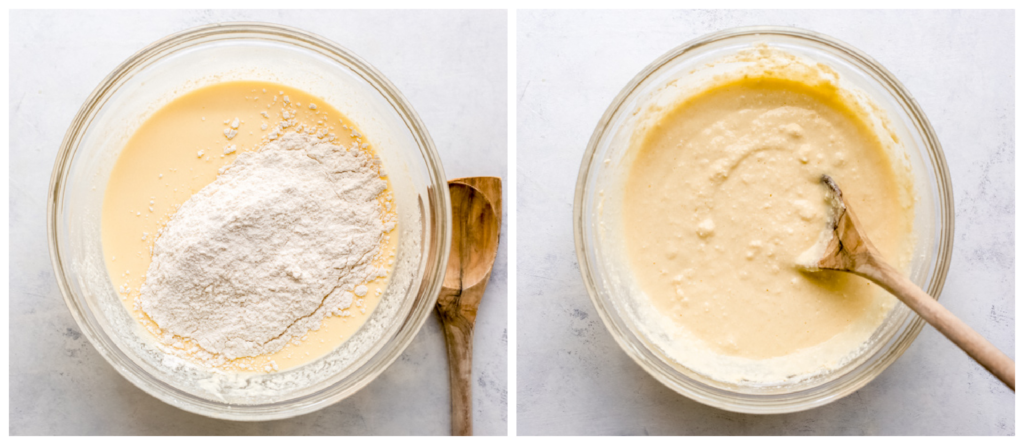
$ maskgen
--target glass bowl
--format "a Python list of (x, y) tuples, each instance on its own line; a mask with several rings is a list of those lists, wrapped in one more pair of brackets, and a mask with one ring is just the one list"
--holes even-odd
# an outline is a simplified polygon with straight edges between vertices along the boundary
[(761, 414), (793, 412), (824, 405), (854, 392), (871, 381), (903, 353), (919, 333), (925, 322), (902, 304), (897, 304), (856, 357), (833, 371), (791, 383), (759, 386), (724, 383), (696, 373), (667, 357), (639, 328), (625, 295), (633, 289), (631, 274), (618, 272), (623, 269), (613, 236), (604, 236), (600, 212), (615, 213), (617, 184), (631, 138), (642, 128), (641, 110), (654, 109), (665, 103), (665, 91), (684, 85), (697, 85), (717, 74), (742, 66), (742, 61), (720, 62), (761, 42), (812, 62), (822, 63), (838, 73), (841, 88), (859, 92), (883, 110), (911, 169), (917, 195), (914, 223), (914, 251), (909, 277), (934, 297), (941, 293), (952, 253), (954, 214), (951, 183), (944, 156), (937, 137), (920, 107), (895, 77), (867, 55), (830, 37), (801, 29), (778, 27), (746, 27), (730, 29), (704, 36), (673, 49), (647, 66), (617, 95), (600, 120), (590, 140), (580, 168), (574, 203), (575, 244), (581, 272), (592, 300), (607, 328), (624, 351), (652, 376), (676, 392), (702, 403), (730, 411)]
[[(63, 297), (78, 325), (97, 351), (123, 376), (144, 391), (172, 405), (201, 415), (234, 420), (263, 420), (284, 418), (310, 412), (339, 401), (367, 385), (404, 351), (432, 311), (443, 280), (451, 236), (451, 210), (445, 174), (429, 134), (409, 103), (381, 73), (353, 53), (323, 38), (297, 29), (263, 23), (226, 23), (198, 27), (165, 38), (141, 50), (116, 68), (89, 96), (69, 128), (56, 159), (49, 190), (47, 221), (51, 260)], [(336, 350), (308, 364), (277, 373), (228, 374), (181, 364), (153, 347), (153, 341), (124, 308), (108, 276), (102, 253), (100, 230), (101, 207), (108, 177), (127, 139), (149, 115), (179, 95), (212, 83), (233, 80), (268, 80), (301, 89), (330, 103), (358, 124), (375, 147), (389, 173), (398, 212), (399, 244), (389, 284), (368, 322)]]

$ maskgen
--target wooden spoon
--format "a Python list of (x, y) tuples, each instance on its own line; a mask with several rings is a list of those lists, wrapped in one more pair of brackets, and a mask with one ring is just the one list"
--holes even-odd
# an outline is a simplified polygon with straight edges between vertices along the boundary
[(501, 178), (489, 177), (457, 178), (449, 182), (453, 216), (452, 245), (443, 286), (436, 306), (445, 335), (449, 362), (452, 411), (452, 435), (472, 435), (472, 381), (471, 377), (473, 332), (476, 315), (495, 260), (499, 239), (501, 207)]
[(811, 271), (823, 269), (855, 273), (879, 285), (895, 296), (1010, 388), (1015, 391), (1015, 362), (968, 326), (902, 274), (883, 260), (880, 254), (863, 232), (859, 230), (859, 223), (852, 210), (844, 201), (841, 190), (831, 177), (823, 175), (820, 181), (827, 187), (832, 206), (832, 214), (829, 221), (831, 236), (826, 232), (816, 247), (806, 252), (802, 258), (810, 255), (811, 261), (799, 261), (801, 267)]

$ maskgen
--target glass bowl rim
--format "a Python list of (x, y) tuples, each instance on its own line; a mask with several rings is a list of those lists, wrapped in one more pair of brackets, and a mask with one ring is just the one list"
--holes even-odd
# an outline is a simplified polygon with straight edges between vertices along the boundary
[[(50, 258), (56, 281), (66, 305), (79, 328), (95, 349), (118, 373), (141, 390), (168, 404), (193, 413), (220, 419), (248, 421), (282, 419), (312, 412), (333, 404), (355, 393), (370, 383), (392, 364), (411, 343), (431, 313), (443, 281), (451, 240), (451, 208), (446, 179), (440, 157), (425, 125), (403, 94), (378, 70), (355, 53), (328, 39), (304, 30), (276, 23), (239, 21), (206, 24), (179, 31), (156, 40), (131, 55), (111, 71), (88, 96), (70, 124), (56, 156), (47, 194), (47, 235)], [(370, 361), (362, 361), (349, 376), (359, 375), (353, 385), (324, 396), (337, 382), (317, 392), (280, 402), (249, 405), (233, 405), (191, 395), (144, 372), (137, 375), (125, 366), (126, 353), (115, 346), (108, 349), (87, 318), (93, 316), (79, 296), (69, 286), (58, 234), (67, 176), (84, 134), (112, 94), (143, 68), (181, 50), (191, 48), (191, 43), (228, 42), (236, 35), (245, 40), (264, 40), (307, 51), (313, 51), (350, 70), (377, 91), (399, 116), (418, 147), (428, 181), (427, 194), (435, 204), (431, 230), (422, 234), (426, 242), (421, 261), (437, 261), (431, 276), (429, 264), (410, 295), (428, 295), (422, 306), (413, 306), (406, 319), (398, 318), (395, 323), (403, 323), (383, 345), (396, 342), (392, 348), (381, 347), (367, 358), (383, 357), (370, 368)], [(412, 318), (412, 324), (402, 322)]]
[[(951, 260), (955, 228), (954, 221), (955, 215), (951, 181), (944, 153), (932, 126), (918, 103), (894, 75), (867, 54), (844, 42), (817, 32), (794, 27), (776, 26), (745, 26), (726, 29), (702, 35), (686, 42), (666, 52), (647, 65), (620, 90), (599, 120), (583, 155), (577, 179), (573, 209), (573, 223), (576, 253), (580, 272), (590, 298), (604, 324), (618, 345), (628, 356), (651, 376), (677, 393), (704, 404), (729, 411), (753, 414), (771, 414), (803, 411), (827, 404), (852, 393), (866, 385), (897, 360), (916, 338), (925, 323), (918, 315), (912, 312), (904, 323), (906, 327), (901, 340), (897, 342), (895, 332), (892, 347), (879, 349), (874, 355), (885, 354), (873, 375), (862, 375), (824, 396), (794, 402), (788, 399), (776, 404), (750, 403), (762, 396), (732, 392), (737, 398), (728, 400), (708, 396), (690, 387), (679, 385), (647, 364), (640, 350), (645, 345), (629, 343), (624, 334), (628, 327), (617, 324), (596, 287), (588, 254), (591, 248), (585, 233), (584, 203), (588, 195), (593, 193), (587, 186), (597, 148), (610, 130), (609, 125), (633, 92), (649, 77), (671, 62), (709, 44), (732, 38), (762, 35), (773, 35), (821, 44), (871, 69), (879, 82), (887, 83), (898, 96), (893, 98), (900, 104), (921, 130), (923, 155), (931, 161), (937, 193), (938, 232), (936, 237), (935, 264), (927, 290), (936, 300), (941, 294)], [(825, 382), (816, 389), (836, 381)], [(696, 381), (692, 386), (701, 385)]]

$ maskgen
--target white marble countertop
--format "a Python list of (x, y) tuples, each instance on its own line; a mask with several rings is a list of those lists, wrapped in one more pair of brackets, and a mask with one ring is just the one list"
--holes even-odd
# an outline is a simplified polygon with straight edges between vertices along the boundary
[[(9, 432), (13, 435), (75, 434), (195, 434), (199, 435), (304, 434), (449, 434), (448, 374), (444, 342), (436, 315), (431, 318), (403, 355), (370, 385), (349, 398), (315, 413), (278, 421), (251, 423), (214, 420), (171, 407), (133, 386), (104, 361), (80, 333), (59, 292), (49, 262), (45, 220), (45, 196), (56, 153), (70, 121), (93, 88), (122, 61), (146, 45), (169, 34), (206, 23), (241, 20), (274, 22), (309, 30), (349, 48), (383, 72), (407, 97), (430, 130), (449, 177), (488, 175), (507, 178), (507, 16), (505, 11), (12, 11), (10, 25), (10, 365)], [(504, 225), (498, 260), (477, 319), (474, 372), (475, 433), (504, 435), (507, 430), (507, 250)]]
[(868, 53), (896, 75), (922, 105), (944, 148), (955, 192), (956, 226), (953, 258), (941, 302), (1013, 358), (1014, 345), (1014, 12), (908, 11), (863, 12), (853, 11), (521, 11), (517, 12), (518, 183), (517, 318), (517, 432), (521, 435), (544, 434), (815, 434), (930, 434), (1014, 435), (1014, 395), (932, 328), (927, 326), (905, 354), (874, 381), (852, 395), (824, 407), (794, 414), (765, 416), (734, 414), (705, 406), (675, 393), (648, 375), (618, 347), (596, 313), (584, 287), (576, 259), (571, 218), (575, 183), (582, 155), (600, 116), (624, 85), (648, 63), (678, 45), (706, 33), (737, 26), (774, 24), (801, 27), (831, 35)]

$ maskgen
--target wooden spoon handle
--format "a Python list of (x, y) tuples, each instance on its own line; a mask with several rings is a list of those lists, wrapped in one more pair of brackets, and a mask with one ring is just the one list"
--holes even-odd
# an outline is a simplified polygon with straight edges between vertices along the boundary
[(461, 316), (442, 320), (442, 325), (446, 341), (449, 365), (449, 370), (451, 397), (451, 434), (457, 436), (469, 436), (473, 435), (472, 418), (472, 377), (473, 324)]
[(854, 272), (874, 282), (889, 291), (960, 348), (1015, 392), (1015, 362), (963, 322), (933, 298), (896, 270), (876, 257), (871, 263), (859, 266)]

